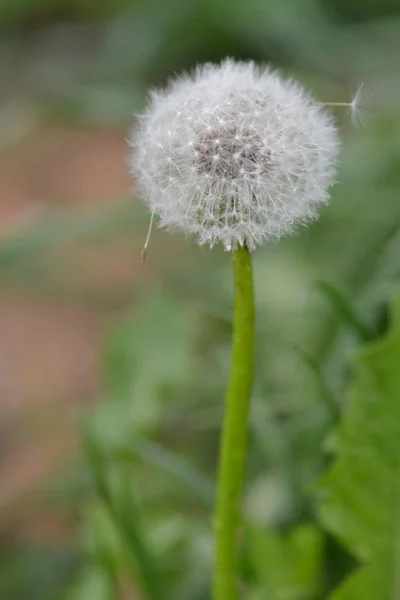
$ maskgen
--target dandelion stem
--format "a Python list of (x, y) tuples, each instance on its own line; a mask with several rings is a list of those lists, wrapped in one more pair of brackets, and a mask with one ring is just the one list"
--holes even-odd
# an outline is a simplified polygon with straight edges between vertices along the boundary
[(235, 301), (232, 361), (221, 441), (215, 530), (216, 554), (214, 580), (214, 600), (237, 600), (239, 596), (239, 575), (241, 564), (240, 535), (242, 516), (242, 500), (244, 485), (246, 460), (248, 449), (248, 422), (253, 379), (254, 347), (254, 294), (251, 256), (247, 248), (240, 246), (233, 256), (235, 283)]

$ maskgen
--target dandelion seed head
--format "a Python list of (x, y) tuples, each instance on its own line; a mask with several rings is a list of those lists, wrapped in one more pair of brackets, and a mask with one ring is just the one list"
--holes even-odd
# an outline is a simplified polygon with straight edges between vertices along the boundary
[(153, 92), (149, 105), (132, 135), (131, 144), (134, 150), (131, 160), (131, 171), (136, 179), (140, 193), (152, 212), (159, 216), (161, 225), (171, 229), (180, 229), (196, 234), (199, 242), (213, 245), (220, 241), (228, 251), (246, 243), (250, 250), (268, 240), (276, 240), (317, 217), (319, 207), (329, 199), (328, 188), (334, 181), (339, 144), (337, 130), (330, 112), (320, 105), (298, 84), (267, 67), (259, 68), (255, 64), (226, 60), (219, 65), (207, 64), (197, 68), (193, 73), (176, 79), (164, 90)]

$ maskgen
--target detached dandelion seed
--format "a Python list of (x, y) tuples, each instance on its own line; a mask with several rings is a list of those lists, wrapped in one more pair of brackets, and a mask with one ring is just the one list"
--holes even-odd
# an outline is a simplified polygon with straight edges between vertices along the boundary
[(321, 102), (321, 106), (340, 107), (347, 107), (350, 112), (352, 124), (356, 127), (365, 125), (368, 120), (369, 116), (365, 108), (370, 95), (369, 90), (365, 88), (364, 84), (361, 83), (358, 87), (351, 102)]
[(147, 254), (147, 248), (149, 243), (152, 230), (153, 223), (154, 217), (154, 210), (151, 214), (150, 219), (148, 230), (145, 242), (141, 251), (141, 263), (144, 264), (146, 260)]

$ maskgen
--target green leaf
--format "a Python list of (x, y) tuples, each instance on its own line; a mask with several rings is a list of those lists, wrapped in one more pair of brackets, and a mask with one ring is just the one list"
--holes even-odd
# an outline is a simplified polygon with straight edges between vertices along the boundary
[(318, 486), (321, 491), (320, 517), (326, 528), (336, 535), (366, 568), (348, 580), (334, 596), (335, 600), (366, 598), (373, 600), (394, 600), (400, 592), (399, 564), (400, 558), (400, 304), (398, 301), (391, 331), (384, 339), (365, 348), (356, 356), (354, 377), (350, 390), (343, 421), (338, 431), (336, 444), (337, 458), (333, 467)]
[(335, 397), (334, 393), (329, 387), (322, 369), (321, 362), (315, 358), (310, 354), (298, 346), (295, 345), (293, 348), (297, 355), (314, 376), (319, 391), (319, 395), (321, 399), (325, 404), (332, 418), (337, 418), (339, 414), (339, 405)]
[(85, 527), (84, 536), (86, 544), (87, 552), (94, 562), (100, 566), (113, 578), (117, 577), (120, 566), (123, 562), (124, 554), (123, 546), (115, 522), (104, 503), (96, 499), (94, 502), (90, 502), (85, 511)]
[(355, 309), (345, 295), (335, 287), (327, 282), (319, 281), (316, 285), (317, 289), (326, 297), (341, 320), (349, 326), (356, 334), (360, 340), (365, 342), (371, 340), (373, 337), (373, 333), (366, 325), (357, 313)]
[(89, 461), (99, 497), (107, 509), (126, 548), (133, 579), (140, 578), (149, 600), (161, 600), (163, 596), (163, 579), (155, 559), (149, 547), (145, 536), (142, 531), (138, 510), (131, 489), (131, 471), (123, 467), (114, 470), (111, 478), (103, 461), (100, 449), (91, 429), (87, 423), (83, 431), (87, 457)]
[(96, 414), (90, 416), (90, 426), (92, 434), (96, 437), (97, 442), (101, 449), (101, 459), (104, 464), (127, 464), (131, 467), (133, 460), (138, 458), (159, 469), (178, 480), (188, 488), (209, 508), (214, 507), (214, 488), (210, 480), (187, 461), (174, 452), (154, 441), (150, 441), (138, 434), (126, 414), (126, 406), (109, 402), (98, 407)]
[(249, 530), (249, 555), (259, 584), (254, 594), (254, 599), (283, 600), (303, 600), (314, 597), (320, 586), (320, 576), (322, 557), (323, 535), (315, 526), (307, 524), (300, 524), (286, 535), (270, 531), (253, 528)]
[(165, 471), (181, 481), (209, 508), (213, 508), (214, 504), (214, 491), (211, 482), (188, 463), (177, 455), (156, 443), (148, 441), (138, 435), (131, 437), (129, 444), (117, 446), (115, 452), (117, 457), (128, 459), (135, 456), (138, 456), (155, 466)]
[(153, 429), (160, 423), (165, 411), (162, 401), (168, 399), (172, 390), (174, 397), (178, 388), (188, 383), (193, 376), (193, 345), (197, 327), (192, 313), (175, 300), (173, 296), (165, 293), (155, 294), (154, 291), (144, 297), (143, 302), (136, 310), (134, 316), (125, 320), (122, 326), (111, 335), (106, 351), (105, 364), (109, 399), (126, 401), (124, 419), (138, 428)]
[[(398, 586), (395, 581), (392, 590), (390, 590), (390, 584), (386, 579), (387, 574), (385, 565), (381, 562), (360, 569), (351, 576), (341, 585), (339, 589), (330, 596), (330, 600), (358, 600), (360, 597), (363, 600), (375, 600), (378, 598), (391, 598), (391, 600), (396, 600), (398, 596), (396, 590), (398, 591)], [(389, 592), (390, 596), (382, 595), (385, 589)]]
[(86, 569), (75, 583), (67, 594), (67, 600), (115, 600), (116, 596), (114, 582), (104, 570), (97, 566), (93, 566)]

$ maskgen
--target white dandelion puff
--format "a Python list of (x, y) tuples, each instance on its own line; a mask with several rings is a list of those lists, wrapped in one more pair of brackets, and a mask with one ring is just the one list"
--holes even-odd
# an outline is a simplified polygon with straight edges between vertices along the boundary
[(329, 200), (328, 188), (334, 182), (339, 144), (338, 133), (331, 113), (312, 98), (300, 85), (268, 67), (259, 68), (255, 64), (226, 60), (219, 65), (207, 64), (196, 69), (193, 74), (183, 76), (171, 82), (167, 89), (153, 92), (149, 106), (134, 131), (130, 142), (132, 147), (131, 170), (136, 180), (140, 194), (152, 212), (160, 217), (160, 225), (172, 229), (180, 229), (197, 235), (199, 243), (213, 245), (220, 241), (228, 251), (244, 244), (251, 250), (266, 241), (275, 240), (316, 218), (319, 206)]

